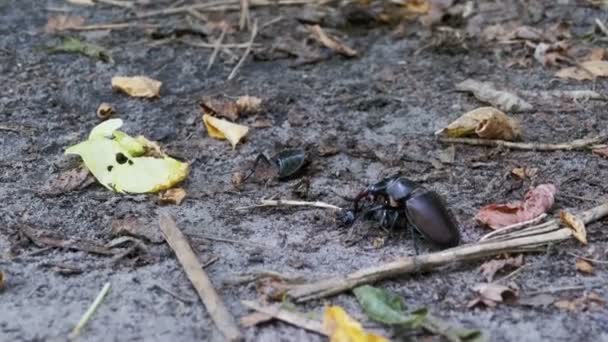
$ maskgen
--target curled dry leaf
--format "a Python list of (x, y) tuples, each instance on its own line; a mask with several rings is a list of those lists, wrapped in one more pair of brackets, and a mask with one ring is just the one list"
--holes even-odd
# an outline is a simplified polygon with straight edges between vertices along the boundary
[(572, 235), (583, 244), (587, 244), (586, 230), (584, 222), (578, 217), (572, 214), (565, 211), (560, 211), (560, 221), (567, 226), (572, 229)]
[(514, 301), (518, 297), (519, 289), (514, 283), (508, 286), (501, 285), (494, 283), (482, 283), (475, 286), (473, 289), (479, 296), (468, 303), (467, 307), (471, 308), (479, 305), (483, 305), (489, 307), (495, 307), (498, 303)]
[(256, 113), (260, 111), (261, 107), (262, 100), (260, 98), (246, 95), (247, 96), (240, 96), (236, 101), (236, 105), (240, 113)]
[(182, 203), (186, 196), (186, 192), (183, 188), (179, 187), (181, 188), (175, 188), (169, 189), (159, 194), (159, 198), (160, 202), (165, 203), (180, 205)]
[(84, 18), (79, 16), (61, 15), (56, 15), (58, 16), (53, 16), (49, 18), (45, 27), (45, 33), (52, 33), (61, 31), (81, 26), (84, 24), (85, 20)]
[(86, 167), (77, 167), (63, 172), (48, 179), (44, 186), (41, 187), (40, 193), (45, 195), (52, 196), (63, 194), (72, 191), (82, 189), (95, 182), (95, 178), (91, 175)]
[(367, 342), (388, 342), (388, 339), (384, 338), (384, 337), (369, 333), (363, 330), (361, 324), (352, 318), (339, 306), (328, 306), (325, 310), (323, 322), (323, 328), (324, 330), (330, 338), (330, 342), (344, 342), (348, 341)]
[(542, 184), (531, 190), (526, 193), (523, 201), (505, 204), (492, 204), (484, 206), (475, 217), (477, 221), (493, 229), (499, 229), (511, 225), (527, 221), (532, 219), (546, 212), (553, 206), (554, 200), (554, 196), (557, 190), (553, 184)]
[(358, 53), (354, 50), (343, 43), (339, 41), (335, 38), (328, 36), (319, 25), (312, 25), (314, 26), (309, 26), (309, 30), (312, 34), (314, 38), (326, 47), (337, 52), (338, 53), (347, 57), (355, 57)]
[(101, 103), (96, 112), (97, 117), (101, 120), (106, 120), (110, 118), (115, 112), (112, 106), (108, 103), (103, 102), (105, 103)]
[(116, 76), (111, 79), (112, 88), (117, 89), (124, 92), (130, 96), (135, 97), (153, 98), (158, 97), (162, 83), (162, 82), (155, 80), (145, 76), (136, 76), (128, 77)]
[(207, 96), (204, 96), (200, 103), (201, 108), (204, 114), (213, 115), (226, 118), (233, 121), (237, 120), (239, 116), (239, 109), (238, 105), (234, 101), (224, 98), (215, 98)]
[(576, 270), (582, 273), (589, 274), (593, 274), (594, 272), (594, 268), (592, 264), (588, 261), (580, 258), (576, 260), (575, 264)]
[(477, 136), (484, 139), (498, 139), (511, 141), (519, 138), (521, 134), (521, 129), (519, 123), (514, 119), (508, 116), (496, 108), (490, 107), (481, 107), (466, 113), (456, 120), (451, 123), (445, 128), (435, 133), (438, 134), (444, 134), (450, 137), (456, 137)]
[(608, 61), (598, 60), (593, 60), (580, 63), (578, 66), (564, 68), (560, 70), (556, 73), (556, 76), (562, 78), (568, 78), (578, 80), (591, 80), (597, 77), (604, 77), (608, 76)]
[(480, 270), (482, 274), (486, 279), (486, 281), (491, 282), (497, 272), (509, 267), (515, 268), (519, 267), (523, 265), (523, 255), (519, 255), (518, 257), (515, 257), (503, 259), (499, 259), (491, 260), (486, 262), (480, 266)]
[(227, 139), (232, 146), (234, 151), (239, 141), (247, 135), (249, 128), (245, 126), (237, 124), (221, 119), (216, 118), (207, 114), (203, 114), (203, 120), (205, 125), (208, 133), (211, 137), (219, 139)]
[(489, 82), (482, 82), (472, 79), (468, 79), (455, 85), (458, 91), (470, 92), (478, 99), (502, 110), (510, 112), (529, 111), (533, 109), (533, 106), (515, 94), (507, 91), (497, 90), (493, 83)]

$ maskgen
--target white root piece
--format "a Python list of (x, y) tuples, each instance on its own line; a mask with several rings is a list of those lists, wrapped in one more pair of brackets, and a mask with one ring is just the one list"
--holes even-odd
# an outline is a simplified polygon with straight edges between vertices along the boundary
[(255, 208), (267, 207), (290, 206), (301, 206), (321, 208), (326, 209), (339, 210), (343, 210), (342, 208), (334, 205), (323, 202), (317, 201), (313, 202), (292, 200), (261, 200), (259, 204), (254, 205), (250, 206), (238, 207), (234, 210), (247, 210)]

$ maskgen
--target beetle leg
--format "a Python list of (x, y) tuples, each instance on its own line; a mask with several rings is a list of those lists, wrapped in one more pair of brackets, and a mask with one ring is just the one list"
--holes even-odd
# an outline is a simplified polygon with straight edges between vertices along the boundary
[(255, 173), (257, 166), (260, 161), (263, 161), (269, 165), (273, 165), (271, 163), (266, 156), (262, 153), (260, 153), (256, 158), (253, 165), (250, 173), (245, 178), (244, 176), (243, 182), (245, 181)]
[(394, 217), (390, 226), (390, 230), (391, 232), (394, 231), (394, 228), (396, 224), (399, 217), (399, 213), (397, 212), (394, 216)]

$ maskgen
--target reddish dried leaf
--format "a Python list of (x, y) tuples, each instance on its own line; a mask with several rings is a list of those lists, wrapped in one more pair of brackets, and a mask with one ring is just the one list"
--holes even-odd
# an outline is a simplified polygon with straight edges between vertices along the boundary
[(479, 222), (493, 229), (498, 229), (515, 224), (530, 220), (548, 211), (552, 206), (554, 202), (554, 196), (557, 190), (553, 184), (542, 184), (527, 192), (523, 201), (505, 204), (490, 204), (482, 208), (474, 218)]
[(45, 32), (50, 33), (58, 32), (64, 30), (81, 26), (84, 24), (85, 20), (83, 17), (78, 16), (60, 15), (49, 17), (47, 23), (45, 27)]
[(224, 117), (230, 120), (234, 121), (238, 119), (239, 115), (239, 109), (238, 105), (234, 101), (222, 98), (213, 98), (208, 96), (204, 96), (200, 104), (202, 110), (204, 114), (214, 115), (220, 117)]
[(309, 26), (309, 29), (312, 34), (314, 38), (326, 47), (337, 52), (338, 53), (347, 57), (353, 57), (357, 56), (357, 52), (343, 43), (339, 41), (335, 38), (328, 36), (319, 25)]
[(601, 157), (608, 158), (608, 147), (605, 147), (603, 148), (594, 149), (592, 152), (592, 153)]
[(479, 305), (484, 305), (488, 307), (494, 307), (501, 302), (511, 301), (517, 298), (519, 293), (519, 290), (517, 286), (513, 284), (506, 286), (493, 283), (482, 283), (475, 286), (473, 290), (478, 293), (478, 297), (470, 301), (467, 306), (470, 308)]
[(93, 178), (86, 167), (79, 167), (62, 172), (57, 175), (50, 177), (42, 188), (40, 192), (45, 195), (53, 196), (58, 195), (72, 191), (82, 189), (95, 182), (95, 178)]

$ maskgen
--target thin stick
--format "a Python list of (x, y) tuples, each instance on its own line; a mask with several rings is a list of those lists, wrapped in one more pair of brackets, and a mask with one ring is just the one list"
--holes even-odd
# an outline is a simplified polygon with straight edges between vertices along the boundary
[(239, 69), (242, 65), (249, 54), (251, 50), (254, 40), (257, 34), (258, 28), (257, 19), (255, 19), (252, 28), (251, 37), (248, 43), (248, 46), (245, 51), (243, 55), (228, 77), (228, 81), (232, 80), (235, 76)]
[(152, 24), (144, 24), (130, 23), (127, 22), (123, 23), (117, 23), (99, 24), (85, 25), (81, 26), (69, 27), (65, 28), (65, 30), (76, 31), (86, 31), (109, 30), (116, 30), (132, 28), (160, 28), (160, 25)]
[[(185, 40), (178, 40), (181, 42), (187, 45), (195, 47), (215, 49), (216, 45), (215, 43), (193, 42)], [(224, 44), (221, 44), (220, 47), (222, 49), (229, 48), (246, 49), (249, 47), (249, 43), (228, 43)]]
[(208, 20), (207, 16), (206, 16), (195, 9), (191, 9), (187, 10), (187, 13), (193, 17), (203, 22), (208, 22)]
[(501, 228), (494, 231), (483, 236), (479, 241), (487, 240), (497, 235), (502, 235), (508, 232), (516, 231), (529, 225), (535, 224), (543, 220), (546, 216), (548, 215), (544, 213), (530, 220), (518, 223)]
[(250, 24), (250, 21), (249, 0), (240, 0), (240, 6), (241, 10), (240, 14), (239, 27), (240, 31), (248, 28)]
[(281, 309), (278, 305), (264, 306), (252, 301), (242, 301), (243, 305), (249, 308), (273, 317), (273, 318), (277, 319), (309, 331), (317, 333), (324, 336), (328, 335), (323, 329), (321, 322), (309, 319), (298, 313)]
[(233, 317), (223, 303), (221, 299), (215, 290), (210, 280), (185, 237), (179, 229), (171, 216), (165, 212), (159, 212), (159, 222), (160, 228), (168, 244), (174, 251), (178, 260), (183, 267), (188, 277), (197, 291), (209, 314), (217, 327), (228, 340), (233, 341), (241, 341), (242, 337), (238, 327)]
[(185, 303), (190, 304), (194, 303), (196, 300), (183, 297), (184, 296), (179, 295), (171, 290), (162, 286), (162, 285), (156, 283), (152, 285), (152, 288), (157, 288), (162, 291), (168, 294), (176, 299)]
[(608, 283), (604, 282), (600, 282), (602, 283), (598, 283), (589, 285), (582, 285), (568, 286), (552, 288), (549, 288), (541, 290), (533, 291), (526, 293), (526, 295), (531, 296), (532, 296), (545, 293), (555, 293), (567, 291), (582, 290), (590, 288), (604, 287), (604, 286), (608, 285)]
[(608, 264), (608, 260), (603, 260), (591, 258), (586, 257), (576, 254), (577, 253), (568, 252), (569, 255), (594, 263), (601, 264)]
[(593, 149), (599, 144), (608, 138), (606, 135), (601, 135), (596, 137), (587, 139), (580, 139), (567, 143), (549, 144), (551, 143), (530, 143), (514, 142), (501, 140), (466, 138), (456, 138), (442, 137), (438, 139), (444, 143), (455, 143), (478, 146), (504, 147), (512, 149), (544, 151), (570, 150)]
[(221, 33), (219, 37), (214, 43), (213, 51), (209, 59), (206, 71), (207, 72), (210, 70), (219, 52), (220, 51), (222, 42), (227, 31), (227, 26), (224, 26)]
[(317, 201), (313, 202), (292, 200), (261, 200), (259, 204), (254, 205), (250, 206), (238, 207), (234, 210), (247, 210), (255, 208), (267, 207), (284, 206), (300, 206), (313, 207), (327, 209), (339, 210), (343, 210), (343, 208), (330, 204), (323, 202)]
[(110, 284), (111, 283), (107, 282), (97, 296), (94, 301), (87, 310), (81, 318), (70, 334), (68, 339), (75, 339), (80, 333), (82, 329), (88, 322), (91, 318), (104, 298), (110, 290)]
[(242, 240), (236, 240), (227, 238), (217, 237), (207, 235), (191, 233), (186, 233), (185, 235), (195, 238), (207, 240), (212, 241), (228, 243), (233, 244), (238, 244), (252, 247), (268, 249), (273, 247), (264, 244), (260, 244), (246, 241)]
[[(548, 244), (569, 239), (573, 234), (571, 228), (562, 228), (557, 230), (546, 233), (503, 241), (487, 241), (480, 243), (466, 245), (428, 254), (402, 258), (386, 264), (362, 269), (350, 274), (330, 278), (313, 283), (294, 286), (287, 294), (297, 302), (301, 302), (314, 299), (318, 299), (350, 290), (355, 287), (376, 282), (385, 279), (430, 269), (450, 263), (463, 261), (474, 260), (511, 251), (516, 248)], [(586, 224), (608, 215), (608, 202), (584, 212), (579, 216)], [(554, 228), (559, 228), (561, 224), (557, 221), (550, 222)]]
[(128, 1), (108, 0), (94, 0), (94, 2), (99, 3), (101, 3), (114, 6), (125, 8), (131, 8), (133, 7), (133, 3), (132, 1)]

